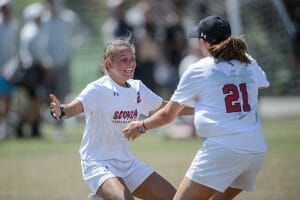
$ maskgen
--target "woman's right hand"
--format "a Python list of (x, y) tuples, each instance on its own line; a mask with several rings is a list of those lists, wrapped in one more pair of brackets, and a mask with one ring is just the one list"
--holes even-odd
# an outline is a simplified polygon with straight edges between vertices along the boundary
[(55, 118), (56, 120), (60, 120), (60, 117), (62, 113), (61, 112), (61, 105), (59, 101), (56, 97), (55, 95), (51, 94), (49, 95), (51, 100), (50, 107), (51, 116)]

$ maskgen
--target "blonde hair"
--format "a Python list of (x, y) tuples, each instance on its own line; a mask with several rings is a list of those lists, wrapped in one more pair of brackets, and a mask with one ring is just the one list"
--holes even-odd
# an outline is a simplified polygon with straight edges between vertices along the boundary
[(239, 37), (230, 37), (222, 42), (218, 44), (214, 45), (210, 45), (208, 49), (209, 53), (215, 58), (219, 60), (222, 60), (227, 61), (235, 59), (240, 61), (240, 62), (249, 64), (252, 62), (251, 61), (247, 55), (248, 52), (246, 44), (243, 36)]
[(129, 42), (128, 38), (121, 38), (114, 40), (108, 43), (105, 49), (104, 50), (103, 58), (104, 60), (108, 59), (113, 60), (114, 56), (118, 54), (123, 47), (131, 48), (134, 53), (135, 53), (135, 46)]

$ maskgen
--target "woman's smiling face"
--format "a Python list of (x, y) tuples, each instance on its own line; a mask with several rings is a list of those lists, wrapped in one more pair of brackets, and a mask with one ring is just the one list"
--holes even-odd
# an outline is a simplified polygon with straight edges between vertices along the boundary
[(131, 48), (126, 46), (122, 46), (116, 55), (114, 55), (112, 59), (107, 59), (105, 60), (105, 64), (107, 68), (108, 75), (117, 83), (122, 86), (126, 86), (126, 81), (134, 77), (134, 74), (136, 66), (136, 59), (135, 54)]

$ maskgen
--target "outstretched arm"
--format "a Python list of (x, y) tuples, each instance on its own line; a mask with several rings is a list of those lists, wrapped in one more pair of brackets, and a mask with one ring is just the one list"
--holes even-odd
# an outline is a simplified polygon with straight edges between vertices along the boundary
[(150, 117), (146, 119), (143, 121), (134, 121), (129, 124), (125, 129), (123, 129), (124, 136), (129, 140), (134, 140), (147, 130), (159, 127), (169, 123), (172, 122), (183, 109), (185, 106), (180, 104), (175, 101), (170, 100), (163, 108), (159, 110)]
[[(179, 116), (190, 115), (194, 115), (194, 107), (189, 106), (185, 105), (184, 105), (180, 112), (178, 114)], [(163, 101), (163, 102), (160, 107), (155, 111), (157, 111), (166, 106), (168, 102), (169, 101)]]
[(50, 107), (51, 114), (56, 120), (65, 119), (72, 117), (79, 114), (83, 112), (84, 110), (83, 106), (81, 102), (77, 100), (73, 100), (71, 103), (67, 104), (61, 104), (55, 95), (51, 94), (49, 95), (51, 100)]

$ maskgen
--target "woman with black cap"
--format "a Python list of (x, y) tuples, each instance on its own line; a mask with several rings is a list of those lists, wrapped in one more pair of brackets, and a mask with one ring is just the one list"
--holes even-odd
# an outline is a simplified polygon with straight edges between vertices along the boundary
[(190, 33), (188, 37), (197, 38), (202, 52), (206, 57), (189, 66), (182, 76), (177, 88), (166, 106), (144, 121), (135, 121), (123, 130), (125, 137), (131, 140), (141, 135), (137, 130), (141, 127), (148, 129), (156, 128), (173, 121), (184, 105), (192, 103), (195, 108), (194, 124), (198, 135), (204, 138), (202, 146), (197, 153), (179, 187), (174, 199), (232, 199), (244, 190), (249, 191), (255, 190), (256, 177), (262, 166), (267, 148), (263, 134), (258, 109), (258, 94), (260, 88), (268, 87), (269, 83), (264, 72), (253, 58), (248, 54), (246, 44), (240, 37), (232, 37), (230, 23), (219, 16), (210, 16), (200, 21), (196, 29)]

